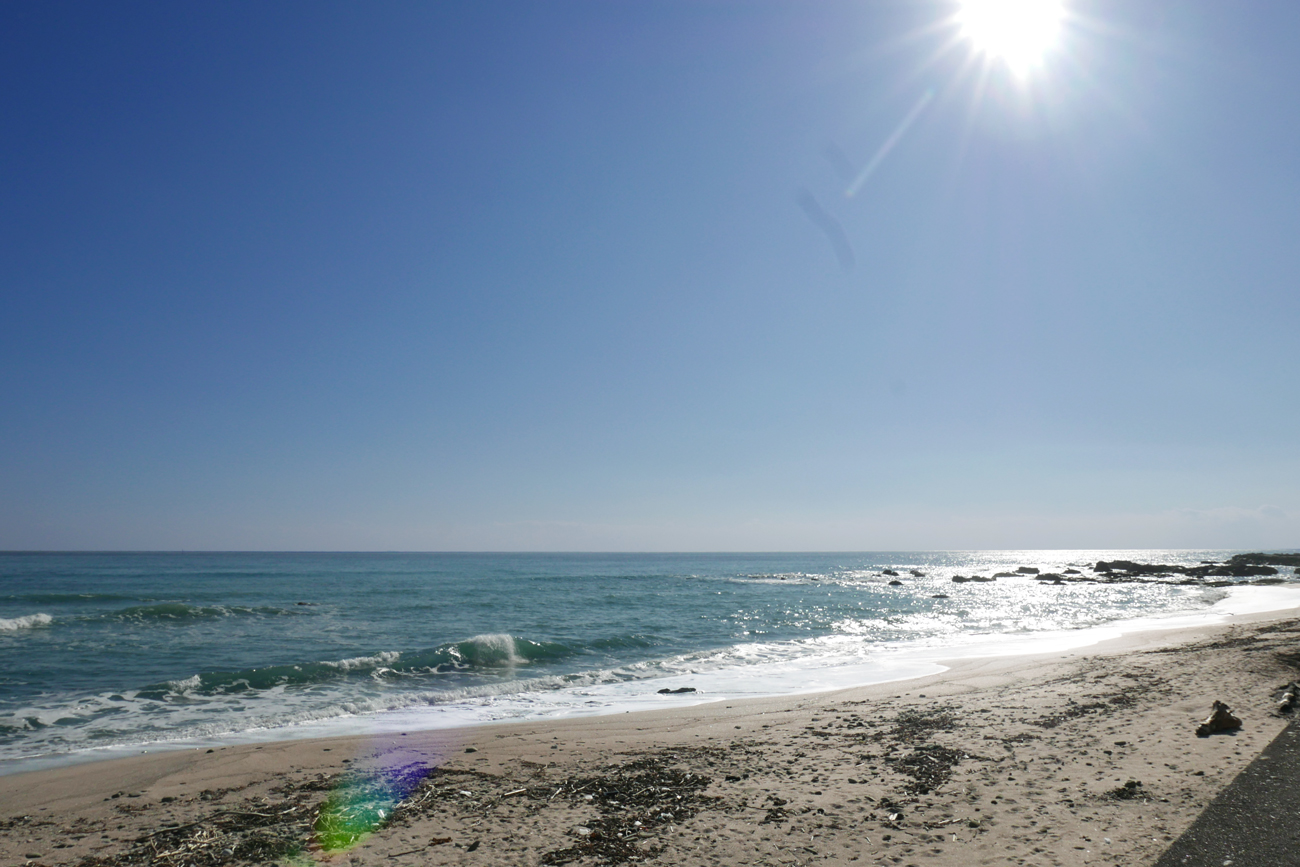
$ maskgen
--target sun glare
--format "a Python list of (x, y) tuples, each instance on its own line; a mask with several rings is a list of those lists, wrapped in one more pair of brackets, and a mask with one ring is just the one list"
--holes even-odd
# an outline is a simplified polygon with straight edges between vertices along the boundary
[(981, 51), (994, 58), (1001, 59), (1017, 74), (1024, 74), (1037, 64), (1052, 45), (1060, 28), (1062, 13), (1062, 0), (961, 0), (957, 18), (963, 33)]

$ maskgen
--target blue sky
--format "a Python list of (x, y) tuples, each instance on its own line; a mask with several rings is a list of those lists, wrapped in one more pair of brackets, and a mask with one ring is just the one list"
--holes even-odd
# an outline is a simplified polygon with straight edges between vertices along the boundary
[[(1300, 545), (1300, 243), (1299, 4), (1178, 0), (1068, 2), (1066, 27), (1039, 67), (1019, 77), (957, 37), (952, 2), (910, 0), (596, 3), (6, 3), (0, 26), (0, 549), (809, 550), (1109, 547), (1292, 547)], [(843, 172), (861, 170), (919, 104), (914, 122), (852, 199)], [(853, 253), (846, 268), (829, 238), (837, 224)]]

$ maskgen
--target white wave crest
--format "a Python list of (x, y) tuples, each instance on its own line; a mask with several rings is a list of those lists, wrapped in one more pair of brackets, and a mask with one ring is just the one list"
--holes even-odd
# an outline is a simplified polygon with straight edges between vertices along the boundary
[(510, 634), (501, 633), (497, 634), (483, 634), (472, 637), (468, 642), (487, 651), (499, 653), (503, 656), (503, 661), (509, 664), (519, 664), (525, 661), (517, 652), (514, 638)]
[(50, 625), (54, 619), (49, 615), (42, 612), (10, 619), (0, 618), (0, 631), (14, 631), (41, 627)]
[(361, 656), (330, 662), (322, 663), (330, 667), (345, 671), (389, 664), (395, 661), (400, 657), (400, 653), (395, 651), (384, 651), (372, 656)]
[(202, 685), (202, 681), (200, 676), (196, 674), (188, 678), (173, 680), (166, 683), (174, 692), (183, 693), (190, 690), (199, 689)]

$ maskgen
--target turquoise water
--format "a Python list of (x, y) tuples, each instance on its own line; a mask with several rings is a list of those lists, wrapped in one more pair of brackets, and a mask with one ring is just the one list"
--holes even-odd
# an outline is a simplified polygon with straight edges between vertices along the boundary
[[(810, 684), (848, 685), (900, 647), (954, 647), (991, 636), (1024, 635), (1207, 610), (1230, 590), (1145, 584), (1043, 586), (1026, 577), (955, 585), (951, 577), (1035, 567), (1051, 572), (1110, 559), (1189, 564), (1229, 557), (1225, 551), (995, 551), (991, 552), (729, 555), (395, 554), (0, 554), (0, 771), (35, 757), (72, 757), (89, 750), (192, 739), (223, 740), (259, 732), (281, 737), (382, 722), (396, 713), (407, 727), (609, 711), (658, 699), (658, 688), (690, 686), (702, 697), (794, 692)], [(886, 567), (901, 573), (902, 586), (889, 586)]]

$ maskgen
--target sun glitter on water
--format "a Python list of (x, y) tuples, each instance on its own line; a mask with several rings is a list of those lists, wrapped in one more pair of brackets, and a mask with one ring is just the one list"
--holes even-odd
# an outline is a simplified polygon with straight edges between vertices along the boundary
[(957, 17), (962, 33), (981, 51), (992, 58), (1002, 60), (1016, 75), (1024, 75), (1040, 62), (1056, 41), (1063, 15), (1063, 3), (1059, 0), (961, 0)]

